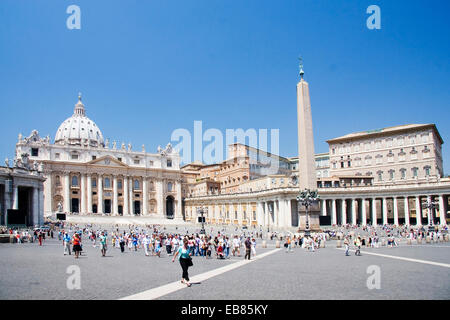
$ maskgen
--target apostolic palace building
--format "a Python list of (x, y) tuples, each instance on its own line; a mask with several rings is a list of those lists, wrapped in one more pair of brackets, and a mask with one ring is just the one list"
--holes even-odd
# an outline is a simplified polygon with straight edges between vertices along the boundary
[[(444, 142), (435, 124), (409, 124), (355, 133), (328, 140), (329, 153), (314, 154), (313, 148), (301, 148), (313, 145), (312, 122), (310, 114), (309, 87), (303, 76), (297, 86), (299, 139), (299, 150), (307, 150), (298, 157), (286, 158), (238, 143), (228, 145), (229, 158), (220, 163), (210, 164), (195, 162), (180, 167), (180, 156), (169, 143), (165, 148), (158, 147), (156, 153), (147, 153), (143, 145), (141, 150), (133, 150), (131, 145), (111, 143), (106, 139), (94, 121), (88, 118), (80, 95), (72, 115), (57, 128), (54, 143), (48, 137), (42, 138), (35, 129), (27, 138), (19, 135), (13, 167), (0, 167), (0, 210), (3, 218), (8, 208), (35, 208), (27, 222), (35, 224), (43, 220), (39, 215), (51, 216), (57, 211), (81, 215), (154, 217), (197, 222), (201, 207), (207, 223), (244, 225), (257, 227), (299, 229), (304, 223), (299, 212), (297, 197), (304, 184), (304, 174), (313, 172), (313, 182), (320, 196), (320, 225), (363, 224), (392, 224), (425, 225), (432, 221), (442, 225), (447, 223), (450, 189), (450, 178), (444, 176), (441, 146)], [(23, 184), (28, 173), (31, 182), (25, 185), (35, 187), (25, 200), (20, 200), (19, 181)], [(424, 209), (422, 204), (432, 200), (435, 210)], [(309, 131), (299, 132), (304, 125)]]

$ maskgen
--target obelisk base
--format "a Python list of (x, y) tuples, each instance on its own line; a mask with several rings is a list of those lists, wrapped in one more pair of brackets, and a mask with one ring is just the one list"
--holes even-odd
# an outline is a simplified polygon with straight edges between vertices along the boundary
[[(309, 229), (313, 232), (316, 232), (320, 230), (320, 221), (319, 217), (321, 212), (319, 204), (315, 204), (308, 208)], [(302, 206), (301, 207), (299, 211), (299, 232), (304, 232), (306, 229), (306, 224), (307, 218), (305, 208), (306, 207)]]

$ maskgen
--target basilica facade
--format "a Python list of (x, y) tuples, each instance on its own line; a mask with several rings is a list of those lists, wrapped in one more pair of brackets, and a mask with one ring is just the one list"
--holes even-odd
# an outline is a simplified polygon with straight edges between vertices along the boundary
[(114, 140), (111, 147), (109, 140), (104, 138), (102, 132), (95, 122), (87, 117), (85, 107), (79, 95), (73, 114), (60, 125), (56, 132), (54, 143), (51, 143), (50, 137), (40, 137), (38, 131), (34, 130), (27, 138), (20, 134), (16, 146), (16, 158), (27, 153), (31, 163), (41, 166), (45, 178), (44, 187), (44, 215), (48, 216), (56, 212), (75, 214), (119, 215), (128, 216), (135, 215), (174, 219), (181, 219), (182, 215), (180, 156), (172, 147), (170, 143), (164, 148), (158, 147), (157, 153), (147, 153), (143, 144), (141, 150), (133, 150), (131, 144), (118, 145)]

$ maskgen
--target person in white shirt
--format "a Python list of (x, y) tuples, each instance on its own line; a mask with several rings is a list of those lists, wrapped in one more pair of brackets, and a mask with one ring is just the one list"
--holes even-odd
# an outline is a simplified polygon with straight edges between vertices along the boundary
[(147, 256), (149, 256), (149, 251), (148, 253), (149, 249), (150, 239), (149, 240), (148, 233), (143, 239), (142, 241), (146, 257)]

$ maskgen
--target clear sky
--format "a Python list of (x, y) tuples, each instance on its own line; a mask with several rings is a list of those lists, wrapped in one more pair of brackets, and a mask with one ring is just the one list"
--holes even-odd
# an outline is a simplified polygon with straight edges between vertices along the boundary
[[(128, 1), (56, 0), (49, 1), (0, 0), (0, 95), (1, 121), (0, 157), (13, 158), (18, 132), (28, 136), (33, 128), (53, 140), (59, 124), (72, 114), (78, 91), (82, 92), (87, 114), (101, 129), (106, 138), (132, 144), (136, 150), (144, 143), (148, 152), (155, 152), (158, 145), (166, 146), (174, 129), (185, 128), (193, 132), (194, 119), (203, 121), (203, 129), (218, 128), (224, 133), (227, 128), (280, 129), (280, 155), (293, 156), (297, 155), (296, 87), (298, 79), (298, 56), (303, 55), (305, 78), (310, 86), (316, 153), (329, 151), (325, 140), (353, 132), (411, 123), (435, 123), (444, 140), (443, 153), (445, 174), (450, 173), (450, 89), (450, 18), (450, 1), (300, 0), (252, 0), (232, 1), (202, 0)], [(369, 30), (366, 26), (367, 6), (377, 4), (381, 10), (381, 30)], [(68, 30), (66, 8), (73, 3), (81, 8), (81, 30)]]

